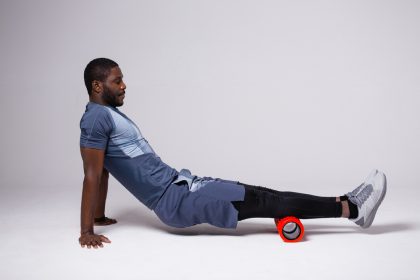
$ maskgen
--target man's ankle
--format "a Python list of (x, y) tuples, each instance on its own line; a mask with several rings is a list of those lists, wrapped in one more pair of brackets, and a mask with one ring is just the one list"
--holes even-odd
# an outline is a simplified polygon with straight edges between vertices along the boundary
[(341, 217), (345, 218), (349, 218), (350, 216), (350, 210), (348, 201), (341, 201), (342, 209), (342, 215)]

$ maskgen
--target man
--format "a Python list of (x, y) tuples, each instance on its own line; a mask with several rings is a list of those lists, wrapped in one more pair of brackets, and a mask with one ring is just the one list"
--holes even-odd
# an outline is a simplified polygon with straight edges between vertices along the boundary
[(85, 84), (89, 95), (89, 102), (80, 123), (81, 132), (80, 147), (84, 170), (84, 176), (81, 209), (81, 235), (78, 241), (82, 247), (93, 248), (103, 247), (103, 243), (110, 243), (108, 237), (94, 234), (94, 225), (109, 225), (117, 222), (105, 216), (105, 205), (107, 194), (109, 172), (141, 202), (154, 211), (162, 222), (172, 227), (186, 227), (201, 223), (205, 223), (224, 228), (236, 228), (237, 222), (245, 219), (258, 217), (277, 218), (292, 216), (303, 219), (341, 217), (348, 218), (363, 228), (369, 227), (373, 222), (376, 212), (386, 193), (386, 177), (381, 171), (373, 170), (364, 182), (353, 191), (339, 197), (323, 197), (291, 192), (283, 192), (218, 178), (192, 176), (188, 169), (183, 169), (179, 172), (166, 164), (155, 153), (136, 125), (117, 108), (124, 104), (126, 86), (124, 82), (122, 73), (117, 63), (107, 58), (98, 58), (90, 62), (86, 67), (84, 73)]

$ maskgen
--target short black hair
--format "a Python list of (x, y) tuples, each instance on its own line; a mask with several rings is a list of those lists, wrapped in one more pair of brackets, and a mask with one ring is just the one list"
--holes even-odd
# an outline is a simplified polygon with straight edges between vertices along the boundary
[(89, 95), (91, 94), (92, 90), (92, 83), (95, 79), (99, 81), (104, 82), (110, 73), (111, 69), (115, 67), (118, 67), (118, 64), (114, 61), (110, 59), (106, 58), (96, 58), (88, 63), (84, 71), (84, 77), (85, 85), (87, 89)]

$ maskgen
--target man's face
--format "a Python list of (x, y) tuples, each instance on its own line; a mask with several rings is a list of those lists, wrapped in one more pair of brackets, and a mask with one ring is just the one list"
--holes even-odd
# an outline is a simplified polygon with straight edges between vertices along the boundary
[(114, 107), (118, 107), (123, 105), (123, 100), (125, 96), (125, 92), (126, 86), (123, 80), (123, 76), (121, 71), (119, 67), (115, 67), (111, 69), (110, 73), (107, 78), (103, 84), (102, 100), (108, 105)]

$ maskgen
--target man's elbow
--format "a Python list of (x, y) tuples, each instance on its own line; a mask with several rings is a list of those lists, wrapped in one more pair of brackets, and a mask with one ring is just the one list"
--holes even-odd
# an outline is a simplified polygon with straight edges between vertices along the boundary
[(99, 184), (101, 180), (101, 174), (91, 174), (87, 173), (89, 174), (85, 174), (83, 183), (85, 184), (83, 185), (99, 185)]

